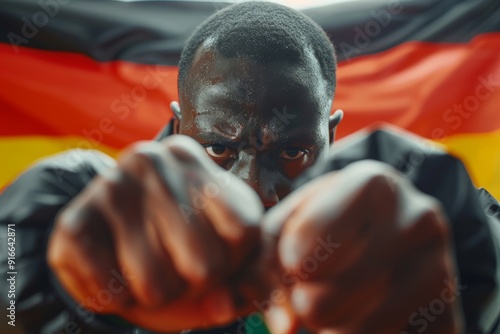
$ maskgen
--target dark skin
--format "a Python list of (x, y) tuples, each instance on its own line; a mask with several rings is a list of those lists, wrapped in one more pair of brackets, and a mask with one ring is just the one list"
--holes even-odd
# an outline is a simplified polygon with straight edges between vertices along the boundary
[[(331, 99), (322, 85), (326, 85), (317, 62), (313, 61), (301, 66), (293, 63), (288, 64), (284, 62), (276, 63), (258, 64), (250, 60), (235, 58), (227, 58), (210, 49), (206, 51), (202, 48), (194, 62), (190, 74), (187, 79), (192, 84), (180, 98), (181, 119), (175, 123), (175, 133), (186, 135), (194, 139), (205, 147), (208, 155), (220, 166), (246, 182), (256, 191), (267, 209), (273, 206), (291, 192), (291, 184), (296, 177), (318, 160), (323, 159), (333, 141), (334, 131), (342, 116), (340, 111), (331, 117), (326, 117), (330, 112)], [(315, 86), (315, 90), (311, 89), (311, 85)]]
[[(302, 171), (324, 158), (333, 142), (335, 130), (342, 117), (341, 110), (329, 116), (332, 101), (317, 61), (312, 57), (302, 64), (281, 62), (260, 64), (248, 59), (226, 58), (206, 44), (200, 48), (184, 86), (179, 91), (180, 102), (172, 104), (176, 134), (160, 143), (144, 142), (131, 146), (122, 153), (114, 169), (96, 179), (59, 214), (48, 248), (48, 262), (63, 286), (74, 299), (95, 312), (116, 314), (130, 322), (150, 330), (167, 331), (220, 326), (256, 310), (256, 304), (269, 299), (267, 314), (268, 324), (274, 333), (291, 333), (298, 324), (320, 333), (388, 333), (409, 330), (409, 315), (441, 296), (444, 280), (456, 278), (449, 242), (447, 224), (436, 201), (421, 193), (385, 164), (367, 161), (355, 163), (340, 171), (326, 174), (291, 194), (291, 183)], [(460, 324), (457, 303), (453, 301), (446, 304), (441, 315), (428, 324), (427, 333), (458, 333)], [(102, 306), (93, 304), (88, 300), (109, 286), (113, 268), (131, 277), (128, 285)], [(318, 238), (339, 248), (331, 251), (318, 248)], [(316, 258), (315, 268), (303, 273), (304, 264)]]

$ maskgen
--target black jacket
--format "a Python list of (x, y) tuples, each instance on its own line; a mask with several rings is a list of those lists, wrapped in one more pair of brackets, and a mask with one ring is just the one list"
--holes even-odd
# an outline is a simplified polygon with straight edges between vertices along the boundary
[[(423, 192), (435, 197), (442, 203), (451, 225), (455, 257), (459, 273), (460, 284), (466, 286), (460, 296), (468, 333), (500, 333), (500, 204), (483, 189), (476, 189), (472, 184), (466, 170), (460, 161), (423, 141), (391, 128), (386, 128), (373, 131), (361, 131), (342, 140), (343, 144), (333, 150), (328, 160), (311, 168), (296, 182), (298, 186), (324, 173), (342, 168), (355, 161), (366, 159), (379, 160), (397, 168)], [(33, 166), (12, 183), (0, 196), (0, 236), (2, 251), (0, 255), (0, 274), (10, 277), (6, 248), (9, 223), (15, 230), (15, 272), (16, 286), (15, 297), (9, 298), (9, 284), (3, 277), (0, 281), (0, 307), (5, 311), (11, 300), (15, 300), (16, 310), (16, 328), (6, 325), (9, 318), (3, 316), (0, 325), (0, 333), (15, 333), (14, 329), (24, 328), (23, 332), (38, 333), (148, 333), (142, 330), (131, 328), (112, 318), (95, 315), (83, 317), (76, 304), (65, 293), (48, 268), (45, 257), (47, 243), (57, 212), (75, 196), (97, 175), (115, 164), (114, 160), (102, 153), (95, 151), (72, 150), (46, 159)], [(203, 332), (244, 333), (242, 321), (227, 328)], [(171, 126), (167, 126), (157, 138), (161, 139), (171, 133)]]

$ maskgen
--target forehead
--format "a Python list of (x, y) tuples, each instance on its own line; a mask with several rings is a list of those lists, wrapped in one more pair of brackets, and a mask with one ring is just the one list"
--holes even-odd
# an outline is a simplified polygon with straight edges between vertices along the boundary
[(312, 55), (310, 60), (299, 63), (283, 61), (278, 62), (260, 63), (244, 58), (227, 58), (213, 49), (201, 47), (196, 55), (184, 86), (186, 88), (180, 91), (180, 100), (184, 120), (190, 123), (189, 126), (215, 129), (222, 127), (237, 133), (236, 129), (251, 128), (265, 132), (276, 133), (276, 128), (282, 128), (286, 125), (286, 131), (279, 131), (284, 134), (306, 127), (317, 127), (327, 118), (332, 96), (327, 95), (326, 84), (318, 63)]

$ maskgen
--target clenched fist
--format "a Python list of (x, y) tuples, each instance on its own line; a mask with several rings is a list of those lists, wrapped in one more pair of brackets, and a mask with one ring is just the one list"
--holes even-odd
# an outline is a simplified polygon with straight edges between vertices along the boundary
[(237, 299), (228, 283), (256, 257), (260, 242), (260, 224), (263, 208), (259, 199), (250, 187), (212, 162), (198, 143), (186, 136), (173, 136), (161, 142), (146, 142), (135, 144), (121, 155), (115, 168), (104, 175), (97, 176), (59, 215), (49, 241), (48, 262), (61, 284), (74, 299), (86, 307), (92, 308), (89, 300), (103, 290), (116, 285), (117, 272), (128, 278), (123, 289), (116, 288), (107, 302), (94, 311), (116, 314), (139, 326), (153, 330), (166, 331), (215, 326), (229, 322), (237, 316), (240, 305), (235, 304)]
[[(275, 282), (285, 297), (270, 307), (269, 323), (276, 334), (289, 332), (299, 323), (318, 333), (355, 334), (417, 333), (452, 334), (459, 333), (460, 317), (456, 295), (457, 283), (448, 235), (447, 223), (436, 200), (420, 192), (388, 165), (373, 161), (363, 161), (352, 164), (340, 171), (328, 173), (299, 188), (280, 204), (268, 212), (264, 220), (265, 235), (274, 245), (275, 258), (273, 267), (280, 268), (275, 275)], [(278, 322), (272, 317), (278, 313), (281, 319), (289, 318)], [(428, 315), (421, 315), (422, 310), (427, 310)]]
[[(76, 301), (88, 307), (88, 300), (116, 281), (117, 270), (130, 279), (97, 311), (117, 315), (141, 327), (159, 331), (214, 327), (228, 323), (266, 304), (268, 322), (274, 334), (291, 333), (300, 325), (319, 333), (360, 334), (364, 333), (416, 333), (457, 334), (461, 326), (458, 301), (456, 297), (458, 287), (449, 238), (448, 225), (437, 201), (419, 191), (388, 165), (372, 161), (355, 162), (340, 171), (327, 173), (298, 189), (264, 215), (262, 204), (253, 190), (240, 180), (215, 165), (196, 142), (184, 136), (173, 136), (160, 143), (146, 142), (135, 145), (123, 153), (114, 169), (98, 177), (60, 213), (50, 240), (48, 255), (49, 263), (63, 286)], [(435, 310), (439, 313), (423, 314), (422, 310)]]

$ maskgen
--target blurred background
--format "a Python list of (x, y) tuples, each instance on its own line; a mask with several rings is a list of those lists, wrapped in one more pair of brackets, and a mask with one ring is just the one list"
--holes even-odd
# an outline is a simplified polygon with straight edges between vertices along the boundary
[[(137, 140), (150, 139), (172, 118), (168, 103), (177, 99), (177, 65), (183, 45), (196, 26), (213, 13), (232, 2), (187, 1), (46, 0), (1, 0), (0, 9), (0, 190), (39, 158), (73, 148), (100, 150), (114, 156), (125, 146)], [(477, 187), (484, 187), (500, 199), (500, 1), (496, 0), (289, 0), (281, 3), (301, 10), (323, 27), (335, 45), (339, 61), (337, 89), (333, 109), (342, 108), (346, 114), (337, 135), (342, 138), (375, 122), (387, 122), (408, 130), (444, 147), (464, 161)], [(402, 159), (414, 165), (419, 164), (419, 151)], [(74, 155), (74, 164), (83, 157), (83, 153)]]

